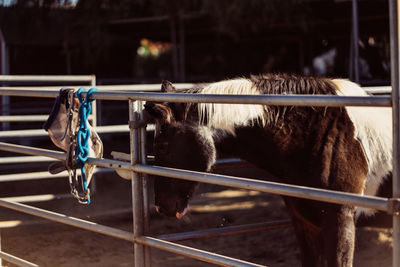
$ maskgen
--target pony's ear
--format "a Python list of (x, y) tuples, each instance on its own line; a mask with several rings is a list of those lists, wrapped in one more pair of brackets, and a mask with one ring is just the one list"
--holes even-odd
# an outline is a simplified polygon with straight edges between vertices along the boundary
[(164, 80), (162, 82), (161, 88), (161, 92), (171, 93), (175, 93), (176, 91), (176, 89), (170, 81)]
[(175, 120), (172, 109), (167, 105), (165, 104), (151, 102), (147, 102), (144, 106), (145, 106), (145, 111), (155, 120), (163, 124), (164, 123), (171, 123), (175, 122)]

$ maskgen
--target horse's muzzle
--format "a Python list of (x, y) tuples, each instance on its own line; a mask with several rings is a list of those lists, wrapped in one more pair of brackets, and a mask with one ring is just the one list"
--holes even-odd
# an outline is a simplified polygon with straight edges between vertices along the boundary
[[(181, 219), (187, 212), (188, 211), (188, 207), (187, 207), (181, 212), (176, 211), (175, 216), (176, 218)], [(173, 217), (173, 215), (170, 215), (163, 211), (163, 210), (160, 206), (156, 205), (155, 207), (157, 212), (160, 213), (162, 213), (168, 216)]]

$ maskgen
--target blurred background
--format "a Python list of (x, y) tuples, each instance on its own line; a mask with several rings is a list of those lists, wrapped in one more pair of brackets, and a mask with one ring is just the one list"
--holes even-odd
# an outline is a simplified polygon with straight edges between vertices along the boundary
[(344, 0), (218, 0), (48, 0), (0, 0), (0, 23), (2, 59), (2, 74), (34, 74), (38, 75), (65, 74), (96, 74), (98, 84), (117, 83), (159, 83), (163, 78), (176, 82), (203, 82), (267, 72), (288, 72), (335, 77), (348, 77), (364, 85), (390, 85), (388, 0), (362, 0), (358, 1)]

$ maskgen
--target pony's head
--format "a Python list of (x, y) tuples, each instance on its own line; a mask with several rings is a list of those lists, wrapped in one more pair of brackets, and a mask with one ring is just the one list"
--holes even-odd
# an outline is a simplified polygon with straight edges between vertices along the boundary
[[(208, 128), (192, 121), (181, 120), (183, 110), (180, 109), (181, 105), (170, 103), (159, 103), (147, 102), (144, 108), (154, 121), (156, 126), (154, 144), (155, 165), (166, 167), (183, 169), (195, 171), (210, 171), (211, 167), (215, 163), (216, 152), (211, 132)], [(154, 188), (155, 192), (155, 201), (156, 209), (167, 216), (181, 218), (186, 212), (189, 200), (192, 196), (196, 186), (195, 182), (188, 181), (155, 176)], [(163, 82), (162, 92), (176, 92), (171, 83), (167, 82)]]

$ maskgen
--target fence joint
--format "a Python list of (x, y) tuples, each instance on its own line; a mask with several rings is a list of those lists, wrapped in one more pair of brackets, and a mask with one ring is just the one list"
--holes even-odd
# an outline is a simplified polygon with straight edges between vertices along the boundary
[(147, 125), (147, 121), (142, 119), (141, 120), (135, 121), (128, 121), (129, 129), (137, 129), (145, 127)]
[(388, 201), (388, 207), (387, 211), (389, 214), (396, 215), (400, 215), (400, 198), (389, 198)]

